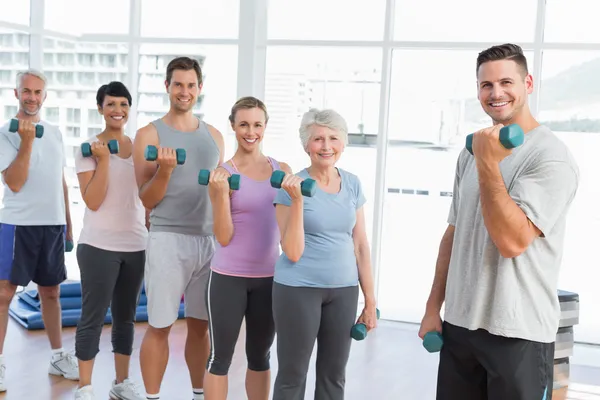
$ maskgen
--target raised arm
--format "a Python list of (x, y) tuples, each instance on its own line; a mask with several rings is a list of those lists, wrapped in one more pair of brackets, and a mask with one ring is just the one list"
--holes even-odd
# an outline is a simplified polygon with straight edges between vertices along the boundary
[(106, 144), (99, 142), (95, 142), (91, 145), (93, 157), (84, 158), (79, 150), (76, 156), (76, 163), (78, 174), (79, 185), (83, 200), (88, 208), (93, 211), (97, 211), (104, 201), (108, 187), (109, 165), (109, 158), (110, 154)]
[[(150, 124), (138, 131), (134, 141), (133, 157), (136, 180), (138, 185), (140, 198), (145, 208), (152, 210), (162, 201), (166, 193), (171, 174), (176, 165), (175, 149), (160, 148), (159, 143), (158, 134), (155, 127)], [(147, 161), (144, 156), (147, 145), (153, 145), (157, 147), (158, 151), (158, 157), (156, 161)]]
[(230, 175), (228, 171), (223, 167), (219, 167), (215, 170), (211, 171), (208, 189), (213, 211), (213, 217), (214, 221), (213, 226), (215, 237), (219, 244), (224, 247), (228, 245), (234, 233), (234, 228), (231, 215), (231, 209), (229, 184), (227, 179)]
[(28, 178), (29, 167), (33, 144), (35, 139), (35, 125), (29, 121), (20, 120), (19, 125), (18, 132), (14, 134), (19, 136), (21, 140), (16, 155), (14, 153), (14, 148), (6, 136), (2, 135), (2, 140), (0, 143), (3, 163), (5, 166), (4, 157), (11, 157), (11, 160), (7, 167), (2, 169), (2, 173), (5, 183), (12, 192), (16, 193), (20, 191), (25, 184)]
[(300, 187), (302, 179), (295, 175), (291, 174), (286, 174), (282, 183), (281, 187), (283, 191), (279, 192), (277, 196), (280, 200), (278, 202), (283, 204), (276, 204), (276, 217), (280, 232), (282, 249), (288, 259), (294, 263), (299, 261), (303, 254), (305, 243), (303, 210), (303, 197), (301, 193)]

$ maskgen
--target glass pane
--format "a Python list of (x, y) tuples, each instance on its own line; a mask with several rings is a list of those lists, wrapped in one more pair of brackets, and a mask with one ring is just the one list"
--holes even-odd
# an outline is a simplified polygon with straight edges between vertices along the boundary
[(314, 0), (269, 0), (268, 39), (324, 40), (383, 40), (386, 0), (370, 0), (367, 7), (364, 0), (330, 0), (326, 1)]
[(366, 198), (365, 213), (369, 240), (371, 240), (374, 197), (376, 150), (375, 144), (378, 131), (379, 99), (381, 72), (381, 49), (355, 49), (300, 47), (274, 47), (267, 49), (267, 64), (265, 101), (268, 109), (270, 118), (263, 144), (265, 153), (288, 163), (295, 172), (309, 165), (309, 161), (300, 144), (298, 129), (302, 115), (310, 108), (333, 108), (345, 118), (350, 132), (350, 141), (339, 161), (338, 166), (356, 174), (361, 181)]
[[(97, 117), (96, 93), (100, 86), (114, 80), (120, 81), (127, 85), (128, 79), (128, 43), (91, 43), (51, 38), (45, 38), (43, 47), (44, 55), (44, 71), (48, 80), (48, 93), (43, 110), (43, 117), (59, 127), (63, 135), (67, 157), (66, 177), (69, 188), (74, 238), (76, 242), (82, 227), (85, 205), (81, 197), (74, 168), (74, 151), (88, 136), (90, 129), (102, 130), (104, 126), (103, 120)], [(69, 279), (79, 279), (79, 271), (75, 254), (65, 252)]]
[(597, 26), (598, 18), (600, 14), (600, 3), (596, 0), (546, 0), (546, 15), (544, 39), (547, 42), (571, 42), (600, 43), (600, 30)]
[(172, 0), (167, 3), (161, 0), (144, 0), (142, 4), (141, 27), (141, 35), (146, 37), (195, 38), (238, 38), (239, 0)]
[[(466, 135), (478, 129), (491, 125), (491, 120), (482, 110), (477, 98), (476, 65), (477, 51), (395, 50), (393, 53), (389, 124), (389, 140), (387, 146), (386, 187), (384, 206), (379, 302), (387, 317), (396, 320), (420, 323), (431, 286), (441, 237), (447, 226), (447, 216), (452, 197), (455, 166), (458, 154), (464, 145)], [(529, 64), (533, 65), (533, 54), (526, 53)], [(441, 74), (440, 66), (445, 66)]]
[(540, 107), (539, 118), (541, 122), (548, 125), (566, 143), (578, 163), (580, 175), (579, 189), (568, 215), (568, 230), (565, 240), (565, 247), (559, 285), (566, 290), (578, 293), (582, 301), (580, 307), (580, 321), (576, 328), (576, 340), (580, 341), (600, 344), (600, 323), (595, 305), (600, 304), (600, 293), (597, 286), (597, 280), (586, 278), (594, 268), (590, 266), (590, 261), (596, 258), (597, 237), (593, 234), (576, 234), (580, 232), (592, 233), (600, 231), (600, 212), (598, 208), (598, 199), (600, 195), (600, 184), (598, 180), (600, 161), (596, 150), (600, 145), (600, 79), (598, 75), (600, 68), (600, 52), (556, 51), (547, 50), (543, 55)]
[[(0, 29), (0, 115), (3, 122), (14, 117), (18, 110), (18, 102), (14, 94), (14, 90), (16, 86), (16, 76), (19, 71), (29, 68), (29, 35), (25, 33), (4, 29)], [(0, 190), (0, 198), (1, 198), (3, 190)]]
[(75, 35), (88, 34), (126, 34), (129, 32), (130, 10), (130, 0), (104, 0), (100, 2), (93, 2), (77, 0), (45, 0), (45, 6), (44, 11), (45, 15), (44, 22), (46, 29)]
[[(511, 42), (530, 42), (534, 40), (537, 9), (537, 0), (504, 0), (500, 7), (498, 2), (475, 0), (457, 0), (453, 1), (441, 0), (396, 0), (395, 40), (414, 41), (444, 41)], [(500, 18), (500, 10), (518, 10), (518, 12), (510, 12), (510, 30), (503, 20), (494, 20), (495, 16)]]
[(201, 65), (203, 76), (203, 85), (194, 113), (220, 131), (226, 139), (226, 156), (233, 153), (234, 138), (228, 120), (229, 113), (237, 98), (237, 46), (221, 45), (212, 45), (208, 46), (177, 44), (143, 44), (140, 48), (139, 73), (138, 129), (163, 116), (169, 111), (170, 104), (165, 85), (166, 73), (166, 67), (171, 60), (180, 56), (188, 56), (197, 59)]
[[(30, 25), (30, 0), (23, 0), (19, 1), (3, 2), (3, 7), (5, 7), (1, 13), (0, 11), (0, 21), (25, 25)], [(10, 8), (10, 12), (6, 11)]]

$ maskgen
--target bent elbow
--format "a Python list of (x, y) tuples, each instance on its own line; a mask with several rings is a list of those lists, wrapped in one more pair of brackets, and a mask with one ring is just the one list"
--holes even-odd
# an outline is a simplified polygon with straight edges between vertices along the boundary
[(515, 258), (523, 254), (527, 249), (527, 244), (521, 243), (511, 242), (513, 243), (506, 243), (498, 248), (501, 255), (504, 258), (510, 259)]
[(231, 241), (232, 237), (232, 235), (215, 235), (217, 241), (221, 247), (225, 247), (229, 245)]
[(22, 185), (17, 185), (13, 183), (9, 183), (7, 182), (6, 184), (9, 189), (14, 193), (18, 193), (22, 189)]
[(303, 249), (283, 249), (284, 252), (287, 258), (293, 263), (297, 263), (301, 258), (303, 253)]

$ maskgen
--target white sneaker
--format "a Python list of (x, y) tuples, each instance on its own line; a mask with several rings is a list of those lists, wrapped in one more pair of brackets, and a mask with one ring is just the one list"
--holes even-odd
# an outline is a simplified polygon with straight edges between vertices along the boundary
[(7, 390), (5, 385), (5, 381), (6, 367), (4, 363), (3, 363), (1, 364), (0, 365), (0, 392), (4, 392)]
[(93, 386), (89, 385), (78, 389), (75, 393), (75, 395), (74, 400), (93, 400), (95, 399), (92, 387)]
[(109, 397), (114, 400), (146, 400), (146, 397), (141, 394), (138, 389), (134, 382), (128, 378), (121, 383), (116, 385), (116, 381), (112, 381), (112, 387), (109, 393)]
[(53, 375), (62, 376), (67, 379), (72, 380), (79, 380), (79, 372), (78, 363), (74, 355), (66, 352), (61, 352), (63, 353), (54, 354), (51, 359), (49, 369), (49, 374)]

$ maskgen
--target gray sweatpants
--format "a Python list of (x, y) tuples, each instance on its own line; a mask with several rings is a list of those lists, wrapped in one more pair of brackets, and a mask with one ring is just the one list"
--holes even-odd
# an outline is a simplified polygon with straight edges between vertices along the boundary
[(302, 287), (293, 287), (274, 283), (273, 288), (273, 307), (275, 327), (277, 336), (278, 371), (274, 386), (273, 400), (305, 400), (306, 380), (310, 360), (316, 339), (317, 343), (316, 378), (315, 400), (344, 400), (345, 375), (351, 344), (351, 328), (355, 324), (358, 298), (358, 286), (330, 289)]
[(110, 305), (112, 320), (112, 344), (114, 353), (126, 355), (131, 355), (134, 337), (134, 325), (137, 305), (139, 300), (144, 274), (145, 251), (133, 252), (114, 252), (101, 249), (85, 244), (78, 244), (76, 253), (81, 275), (82, 308), (81, 317), (76, 330), (76, 357), (83, 361), (88, 361), (93, 359), (99, 351), (99, 342), (106, 314)]

